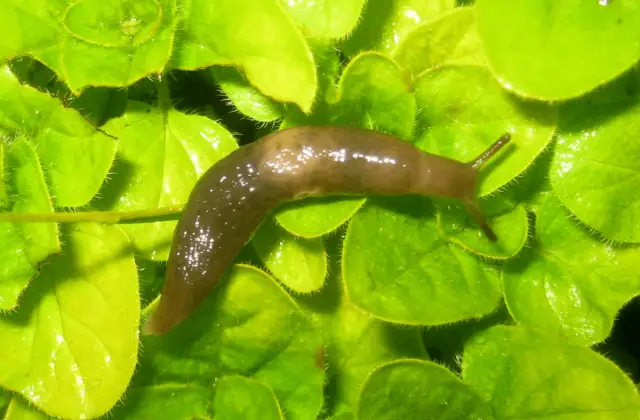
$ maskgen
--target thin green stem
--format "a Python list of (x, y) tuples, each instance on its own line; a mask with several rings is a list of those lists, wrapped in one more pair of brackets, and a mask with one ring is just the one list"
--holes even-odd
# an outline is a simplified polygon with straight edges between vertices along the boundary
[(78, 212), (34, 213), (14, 213), (8, 212), (0, 213), (0, 222), (27, 223), (49, 222), (64, 223), (95, 222), (108, 224), (131, 223), (145, 223), (156, 221), (155, 219), (168, 220), (176, 219), (169, 217), (177, 215), (182, 211), (182, 206), (172, 206), (153, 209), (121, 212), (99, 211)]
[(157, 84), (158, 106), (161, 109), (166, 112), (172, 109), (173, 107), (172, 105), (170, 91), (168, 77), (168, 73), (165, 72), (160, 75), (159, 79), (159, 83)]

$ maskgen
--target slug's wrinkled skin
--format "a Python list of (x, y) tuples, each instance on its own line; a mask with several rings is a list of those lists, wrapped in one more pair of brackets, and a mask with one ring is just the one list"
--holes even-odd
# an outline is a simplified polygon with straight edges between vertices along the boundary
[(465, 163), (425, 153), (410, 143), (375, 131), (342, 127), (310, 127), (302, 126), (279, 131), (235, 151), (217, 163), (202, 176), (192, 191), (176, 229), (161, 297), (157, 308), (146, 321), (144, 332), (148, 334), (164, 334), (186, 319), (211, 292), (241, 249), (245, 246), (264, 219), (281, 203), (307, 196), (321, 196), (342, 194), (361, 195), (398, 195), (415, 194), (459, 198), (491, 239), (495, 238), (476, 206), (474, 198), (479, 168), (511, 139), (507, 133), (474, 161)]

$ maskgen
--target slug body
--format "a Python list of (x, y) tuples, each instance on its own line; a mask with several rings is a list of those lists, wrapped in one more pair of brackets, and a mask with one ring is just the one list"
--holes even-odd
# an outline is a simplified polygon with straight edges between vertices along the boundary
[(301, 126), (277, 132), (236, 150), (217, 163), (201, 177), (192, 191), (176, 229), (161, 297), (156, 309), (146, 321), (144, 332), (148, 334), (164, 334), (186, 319), (212, 291), (241, 249), (245, 246), (264, 219), (281, 203), (307, 196), (320, 196), (344, 194), (359, 195), (398, 195), (415, 194), (457, 198), (465, 204), (474, 218), (493, 241), (495, 237), (484, 220), (474, 200), (478, 169), (510, 139), (507, 133), (475, 160), (465, 163), (426, 153), (409, 143), (375, 131), (342, 127), (313, 127)]

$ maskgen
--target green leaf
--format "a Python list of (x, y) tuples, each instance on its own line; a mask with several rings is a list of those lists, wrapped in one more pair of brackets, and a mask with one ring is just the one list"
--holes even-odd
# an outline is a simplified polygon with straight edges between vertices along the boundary
[(339, 414), (332, 416), (327, 420), (354, 420), (354, 414), (350, 412), (347, 412)]
[(24, 396), (29, 402), (50, 415), (68, 418), (89, 418), (103, 415), (118, 402), (129, 382), (135, 368), (138, 345), (139, 304), (136, 266), (126, 236), (119, 228), (93, 224), (69, 225), (63, 236), (65, 246), (61, 255), (51, 259), (21, 298), (21, 305), (16, 312), (0, 315), (0, 339), (4, 344), (0, 349), (0, 384)]
[(117, 419), (146, 419), (173, 420), (210, 419), (209, 408), (213, 400), (211, 393), (212, 385), (202, 385), (185, 381), (185, 383), (173, 383), (169, 382), (155, 385), (141, 386), (132, 385), (128, 388), (124, 398), (124, 405), (115, 406), (110, 415)]
[(264, 222), (251, 241), (254, 248), (270, 272), (287, 287), (298, 293), (310, 293), (318, 290), (323, 286), (327, 271), (327, 260), (324, 245), (321, 238), (308, 239), (295, 237), (275, 224), (272, 218)]
[(59, 99), (65, 107), (72, 107), (77, 110), (88, 120), (96, 126), (100, 126), (109, 118), (114, 117), (122, 113), (126, 105), (128, 90), (112, 88), (89, 86), (82, 91), (79, 96), (75, 96), (64, 82), (60, 80), (54, 72), (43, 64), (32, 58), (21, 56), (10, 60), (9, 65), (13, 73), (21, 83), (26, 83), (42, 92), (47, 93)]
[(0, 136), (0, 208), (7, 206), (8, 200), (7, 181), (7, 177), (5, 169), (6, 164), (5, 161), (5, 147), (3, 139)]
[[(0, 262), (0, 309), (14, 309), (18, 304), (18, 298), (30, 280), (37, 274), (39, 265), (50, 255), (60, 252), (60, 243), (58, 239), (58, 228), (56, 223), (15, 224), (4, 221), (0, 226)], [(32, 144), (21, 138), (12, 143), (7, 158), (9, 166), (13, 168), (11, 179), (13, 186), (12, 192), (16, 199), (12, 206), (11, 211), (15, 213), (53, 213), (53, 207), (52, 200), (48, 194), (47, 187), (36, 151)]]
[(424, 197), (399, 197), (391, 199), (372, 199), (351, 220), (344, 245), (343, 256), (343, 271), (346, 290), (353, 304), (378, 318), (406, 324), (435, 325), (454, 322), (482, 316), (495, 310), (500, 300), (500, 290), (497, 269), (470, 255), (456, 245), (449, 243), (442, 238), (435, 222), (433, 205)]
[(475, 8), (471, 7), (455, 8), (440, 15), (435, 19), (417, 27), (407, 34), (394, 53), (393, 57), (400, 66), (405, 69), (412, 79), (424, 71), (445, 64), (485, 64), (486, 60), (477, 31), (475, 16)]
[(455, 0), (378, 0), (367, 2), (362, 15), (362, 19), (356, 29), (340, 47), (349, 56), (354, 56), (363, 51), (374, 50), (388, 54), (392, 54), (400, 44), (414, 28), (421, 24), (431, 21), (442, 13), (455, 7)]
[(523, 324), (540, 328), (563, 335), (581, 344), (588, 345), (604, 340), (610, 333), (617, 312), (629, 299), (640, 293), (640, 274), (637, 269), (637, 262), (640, 258), (640, 247), (620, 247), (604, 243), (588, 233), (585, 228), (577, 223), (555, 197), (549, 196), (538, 210), (535, 241), (521, 257), (508, 263), (503, 272), (504, 293), (506, 301), (515, 319)]
[(238, 69), (232, 67), (214, 66), (207, 70), (205, 74), (210, 75), (217, 83), (240, 113), (259, 122), (269, 122), (274, 121), (283, 117), (285, 113), (285, 106), (273, 100), (264, 95), (249, 83)]
[(442, 232), (449, 240), (474, 253), (485, 257), (503, 260), (515, 256), (524, 246), (527, 240), (529, 225), (526, 209), (521, 205), (511, 205), (500, 196), (486, 200), (481, 200), (479, 204), (498, 240), (494, 242), (490, 241), (466, 209), (459, 201), (447, 200), (440, 200), (439, 203), (447, 203), (438, 205), (438, 225)]
[(307, 113), (311, 110), (317, 84), (316, 70), (309, 47), (291, 19), (277, 0), (256, 1), (252, 0), (218, 0), (213, 8), (208, 0), (195, 0), (181, 4), (181, 13), (184, 18), (183, 29), (177, 33), (179, 46), (173, 58), (175, 67), (182, 69), (193, 69), (216, 65), (233, 65), (241, 69), (252, 85), (265, 95), (279, 102), (294, 103)]
[(317, 40), (326, 41), (343, 38), (349, 34), (355, 27), (358, 21), (366, 0), (323, 0), (319, 1), (313, 0), (292, 1), (280, 0), (280, 2), (299, 25), (305, 37), (311, 38)]
[(423, 339), (426, 348), (433, 361), (444, 365), (458, 374), (459, 372), (465, 345), (476, 335), (495, 325), (512, 325), (514, 322), (508, 311), (506, 305), (501, 304), (497, 310), (482, 318), (467, 320), (452, 324), (427, 328), (423, 330)]
[(417, 114), (418, 122), (416, 145), (425, 151), (466, 162), (474, 159), (505, 132), (512, 133), (511, 145), (507, 146), (497, 159), (493, 159), (482, 173), (479, 194), (483, 196), (494, 192), (524, 171), (544, 149), (550, 141), (556, 125), (556, 114), (554, 108), (542, 103), (524, 102), (505, 92), (494, 79), (486, 66), (448, 65), (424, 72), (416, 81), (415, 94), (417, 104), (421, 111)]
[(128, 91), (123, 89), (99, 87), (88, 87), (78, 97), (71, 99), (71, 106), (82, 114), (87, 119), (96, 126), (100, 126), (110, 119), (121, 115), (125, 111), (128, 97)]
[(331, 111), (333, 106), (339, 99), (340, 94), (338, 85), (341, 73), (345, 69), (345, 65), (343, 57), (333, 44), (321, 44), (315, 43), (312, 49), (317, 68), (318, 76), (318, 88), (315, 96), (313, 112), (309, 114), (304, 113), (298, 107), (288, 107), (286, 116), (280, 124), (279, 129), (298, 126), (299, 125), (326, 125), (332, 120), (331, 115)]
[[(392, 134), (407, 141), (411, 136), (416, 110), (415, 101), (402, 78), (400, 70), (396, 64), (389, 59), (377, 53), (366, 53), (357, 57), (345, 68), (340, 81), (337, 101), (330, 106), (327, 124), (364, 127)], [(349, 197), (343, 198), (312, 197), (283, 205), (276, 213), (277, 222), (293, 234), (307, 238), (321, 236), (336, 229), (347, 221), (364, 202), (364, 198)]]
[[(234, 137), (221, 125), (203, 116), (187, 115), (172, 109), (165, 110), (130, 100), (124, 116), (109, 121), (103, 128), (119, 138), (118, 163), (114, 169), (115, 174), (106, 186), (103, 197), (96, 205), (100, 208), (119, 211), (141, 210), (186, 203), (192, 188), (199, 177), (216, 162), (237, 148)], [(155, 260), (167, 260), (176, 221), (163, 221), (151, 223), (122, 225), (139, 255)]]
[(5, 415), (3, 416), (3, 420), (53, 420), (54, 418), (47, 415), (39, 411), (34, 408), (29, 406), (23, 399), (18, 397), (12, 398)]
[(165, 279), (164, 277), (166, 266), (165, 262), (159, 262), (142, 259), (137, 259), (136, 263), (139, 273), (140, 293), (141, 307), (144, 309), (148, 307), (158, 296), (164, 283)]
[(466, 349), (463, 361), (463, 378), (475, 388), (491, 405), (493, 411), (498, 418), (525, 418), (583, 420), (588, 419), (609, 420), (638, 418), (640, 414), (640, 399), (637, 390), (631, 380), (611, 362), (592, 350), (566, 341), (554, 335), (520, 327), (496, 326), (474, 337)]
[(326, 113), (327, 101), (333, 98), (335, 89), (335, 80), (338, 74), (339, 66), (337, 52), (332, 44), (313, 44), (312, 50), (318, 73), (318, 88), (315, 94), (313, 114), (306, 114), (297, 107), (292, 107), (278, 102), (264, 95), (257, 89), (234, 67), (215, 66), (204, 72), (206, 78), (213, 77), (223, 91), (240, 113), (259, 122), (270, 122), (283, 118), (287, 118), (281, 124), (281, 128), (291, 125), (299, 125), (318, 118)]
[(375, 420), (387, 420), (421, 418), (448, 420), (469, 419), (494, 419), (491, 409), (474, 390), (445, 368), (432, 362), (406, 359), (383, 365), (374, 370), (363, 385), (356, 413), (356, 418)]
[(608, 239), (627, 242), (640, 242), (640, 150), (638, 116), (640, 109), (640, 73), (634, 72), (608, 88), (589, 96), (587, 101), (575, 101), (562, 106), (560, 114), (560, 126), (555, 153), (550, 170), (550, 178), (553, 189), (564, 205), (584, 223), (598, 231)]
[(59, 101), (29, 86), (21, 85), (6, 65), (0, 69), (0, 89), (3, 93), (0, 97), (0, 132), (11, 139), (25, 134), (36, 150), (56, 206), (61, 207), (77, 207), (86, 205), (97, 193), (113, 161), (117, 145), (115, 140), (97, 130), (75, 110), (64, 108)]
[(8, 391), (1, 388), (0, 389), (0, 414), (4, 414), (4, 413), (12, 398), (12, 393), (8, 392)]
[(255, 379), (251, 379), (235, 375), (222, 377), (216, 383), (216, 392), (214, 404), (214, 408), (216, 415), (215, 419), (224, 420), (285, 420), (277, 400), (271, 388), (263, 382)]
[(339, 198), (329, 197), (311, 197), (281, 205), (275, 214), (277, 222), (285, 229), (295, 235), (300, 237), (309, 239), (316, 238), (336, 230), (352, 217), (365, 200), (358, 197)]
[(73, 94), (66, 84), (58, 79), (55, 72), (40, 62), (33, 58), (28, 56), (17, 56), (8, 61), (8, 65), (12, 72), (21, 84), (27, 84), (43, 93), (47, 93), (52, 96), (59, 99), (66, 106), (69, 100), (73, 98)]
[(554, 151), (555, 142), (552, 142), (535, 160), (523, 173), (502, 189), (497, 199), (502, 200), (506, 203), (519, 204), (524, 205), (529, 210), (537, 213), (539, 206), (542, 205), (548, 195), (552, 194), (550, 180), (550, 166)]
[(145, 418), (168, 419), (200, 417), (210, 417), (210, 404), (214, 400), (216, 389), (212, 384), (224, 376), (233, 374), (247, 376), (261, 381), (272, 388), (288, 419), (296, 420), (315, 419), (322, 407), (323, 367), (317, 366), (316, 355), (321, 346), (320, 338), (309, 321), (286, 293), (270, 276), (250, 266), (236, 265), (228, 273), (207, 300), (181, 325), (163, 336), (144, 336), (142, 342), (144, 350), (131, 388), (125, 397), (125, 404), (113, 410), (113, 418)]
[(491, 67), (502, 85), (520, 95), (548, 100), (557, 100), (579, 96), (617, 77), (638, 61), (640, 48), (640, 11), (634, 2), (611, 1), (571, 0), (560, 2), (552, 0), (506, 2), (499, 0), (479, 0), (477, 4), (479, 30)]
[(0, 19), (3, 41), (0, 45), (0, 57), (10, 57), (20, 55), (31, 55), (48, 66), (77, 93), (88, 86), (126, 86), (147, 75), (162, 71), (170, 57), (175, 29), (177, 8), (174, 0), (90, 0), (51, 2), (40, 0), (8, 0)]
[(421, 342), (419, 329), (387, 323), (372, 317), (355, 307), (346, 296), (343, 287), (340, 266), (341, 236), (337, 235), (328, 239), (327, 247), (331, 264), (329, 272), (330, 276), (326, 285), (316, 294), (299, 296), (295, 299), (322, 335), (326, 350), (321, 355), (327, 371), (325, 405), (327, 415), (355, 411), (360, 388), (370, 371), (382, 363), (390, 362), (399, 358), (429, 358)]

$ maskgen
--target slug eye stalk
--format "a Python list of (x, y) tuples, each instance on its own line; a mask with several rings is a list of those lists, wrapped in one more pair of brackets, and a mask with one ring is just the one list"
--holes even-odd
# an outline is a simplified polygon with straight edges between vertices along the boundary
[[(477, 203), (476, 197), (471, 196), (465, 198), (462, 200), (465, 207), (472, 217), (480, 227), (484, 233), (491, 242), (497, 242), (497, 236), (488, 224)], [(468, 163), (471, 167), (477, 171), (479, 170), (508, 143), (510, 142), (512, 136), (508, 133), (505, 133), (488, 148), (477, 157)]]

